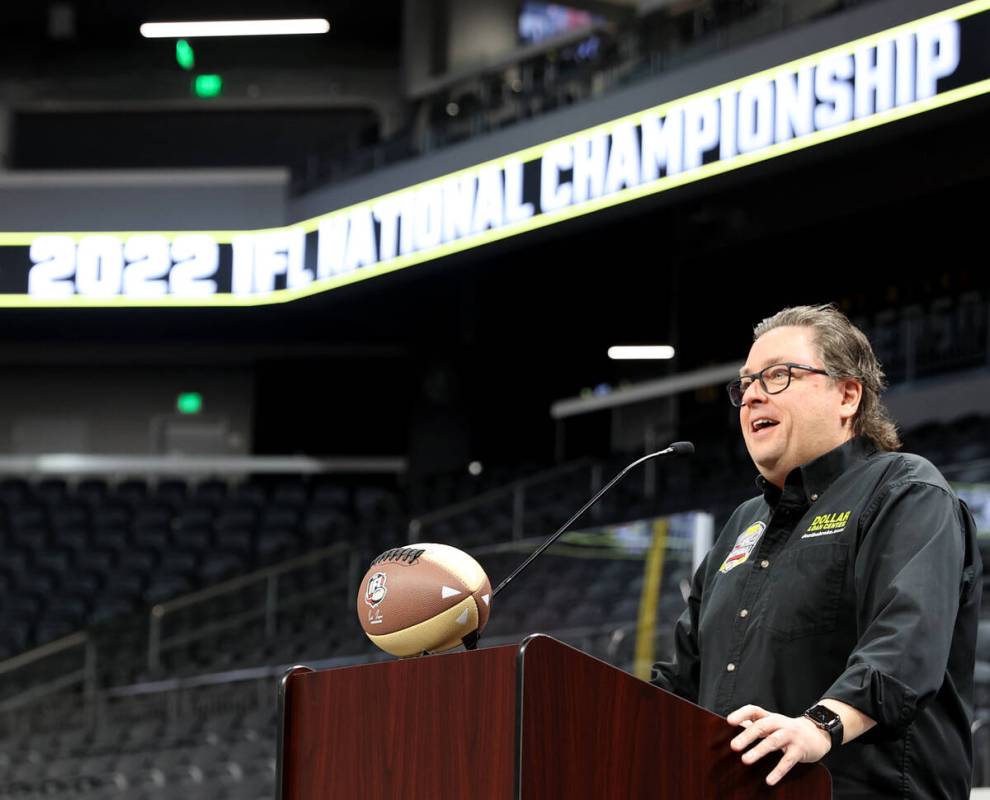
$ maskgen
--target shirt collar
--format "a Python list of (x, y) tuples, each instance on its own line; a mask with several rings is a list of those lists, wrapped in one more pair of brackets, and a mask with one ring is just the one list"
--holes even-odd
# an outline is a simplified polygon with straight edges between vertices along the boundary
[(872, 455), (877, 449), (874, 443), (866, 437), (858, 436), (795, 469), (786, 477), (783, 491), (759, 475), (756, 480), (757, 485), (770, 506), (775, 506), (783, 496), (792, 497), (806, 506), (815, 500), (843, 473), (855, 463)]

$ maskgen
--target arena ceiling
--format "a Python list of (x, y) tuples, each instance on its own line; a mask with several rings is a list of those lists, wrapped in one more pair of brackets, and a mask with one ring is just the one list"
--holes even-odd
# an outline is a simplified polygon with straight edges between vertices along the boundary
[(68, 50), (98, 53), (106, 49), (121, 49), (135, 46), (142, 41), (137, 28), (142, 22), (199, 19), (231, 19), (309, 17), (325, 17), (331, 21), (331, 32), (326, 41), (336, 47), (353, 48), (366, 46), (381, 50), (398, 48), (401, 1), (391, 0), (371, 4), (354, 0), (280, 0), (277, 4), (267, 0), (143, 0), (134, 3), (124, 0), (51, 0), (47, 2), (4, 4), (0, 10), (0, 41), (19, 52), (35, 50), (39, 58), (59, 47)]
[(325, 17), (331, 21), (331, 32), (318, 36), (239, 37), (235, 39), (194, 39), (197, 72), (245, 74), (265, 89), (256, 106), (284, 95), (314, 94), (312, 87), (326, 85), (328, 69), (398, 70), (401, 33), (401, 2), (395, 1), (370, 4), (349, 0), (286, 0), (277, 4), (258, 0), (189, 2), (185, 0), (149, 0), (133, 3), (122, 0), (53, 0), (34, 3), (9, 3), (0, 5), (0, 102), (14, 109), (58, 110), (62, 107), (105, 104), (140, 100), (152, 105), (186, 97), (187, 76), (176, 62), (175, 41), (143, 39), (138, 30), (141, 23), (149, 21), (307, 17)]

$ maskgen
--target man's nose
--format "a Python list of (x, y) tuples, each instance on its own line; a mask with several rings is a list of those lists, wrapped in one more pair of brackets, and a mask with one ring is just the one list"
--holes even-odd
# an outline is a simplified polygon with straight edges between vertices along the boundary
[(742, 405), (750, 405), (751, 403), (764, 402), (766, 399), (766, 394), (759, 380), (753, 380), (746, 389), (742, 397)]

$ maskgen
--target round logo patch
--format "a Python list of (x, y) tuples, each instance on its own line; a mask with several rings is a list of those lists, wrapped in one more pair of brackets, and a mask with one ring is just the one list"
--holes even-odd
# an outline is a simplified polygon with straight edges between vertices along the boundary
[(758, 543), (767, 526), (765, 522), (759, 521), (748, 526), (738, 537), (732, 549), (718, 570), (722, 573), (726, 573), (737, 566), (746, 562)]

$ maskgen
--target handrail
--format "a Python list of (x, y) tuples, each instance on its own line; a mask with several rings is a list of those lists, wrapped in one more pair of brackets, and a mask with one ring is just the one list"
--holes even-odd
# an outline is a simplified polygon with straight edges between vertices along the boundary
[[(236, 669), (185, 677), (151, 681), (103, 690), (101, 694), (114, 697), (132, 696), (219, 684), (271, 678), (281, 675), (292, 663), (282, 663)], [(363, 653), (308, 660), (307, 665), (320, 669), (359, 665), (393, 658), (377, 650), (372, 650)], [(602, 625), (554, 629), (548, 632), (557, 637), (574, 637), (613, 634), (616, 628), (615, 622)], [(498, 646), (520, 641), (525, 634), (518, 632), (494, 637), (482, 637), (479, 646), (483, 648)], [(635, 628), (635, 622), (629, 623)]]
[[(341, 542), (321, 549), (262, 569), (248, 575), (236, 577), (215, 586), (206, 588), (154, 606), (150, 613), (148, 666), (158, 669), (161, 651), (172, 645), (172, 640), (163, 640), (161, 634), (161, 621), (167, 614), (265, 580), (269, 581), (265, 607), (241, 614), (239, 619), (265, 615), (268, 634), (273, 633), (276, 594), (271, 590), (278, 575), (319, 562), (335, 555), (350, 552), (349, 582), (354, 585), (351, 595), (356, 592), (356, 553), (345, 543)], [(19, 654), (0, 662), (0, 677), (49, 657), (79, 647), (84, 649), (82, 668), (62, 675), (52, 681), (32, 687), (17, 697), (0, 700), (0, 711), (13, 709), (36, 699), (81, 683), (87, 696), (95, 691), (97, 654), (95, 644), (86, 629), (74, 633)], [(205, 628), (198, 636), (173, 638), (188, 638), (192, 641), (216, 631)], [(221, 625), (218, 629), (224, 629), (230, 625)]]
[(32, 687), (11, 698), (0, 702), (0, 713), (11, 711), (30, 704), (38, 699), (72, 687), (87, 682), (89, 672), (87, 667), (64, 674), (49, 682)]
[[(256, 682), (263, 690), (259, 696), (267, 697), (271, 680), (283, 674), (292, 662), (228, 670), (191, 676), (144, 681), (129, 685), (102, 689), (87, 697), (85, 701), (88, 707), (96, 707), (110, 700), (125, 700), (155, 695), (165, 695), (218, 686), (231, 686), (242, 683)], [(392, 660), (390, 656), (380, 651), (368, 651), (363, 653), (310, 660), (307, 665), (316, 669), (325, 669)], [(614, 623), (595, 626), (582, 626), (548, 630), (550, 634), (563, 640), (605, 636), (614, 631)], [(484, 637), (480, 646), (484, 648), (517, 643), (527, 634), (520, 632), (494, 637)], [(10, 707), (0, 706), (0, 714), (15, 711), (38, 698), (26, 697)], [(0, 731), (10, 726), (10, 721), (0, 718)], [(97, 714), (97, 722), (104, 716)], [(176, 704), (169, 704), (169, 708), (175, 708)]]
[[(270, 637), (275, 633), (274, 629), (269, 630), (268, 621), (270, 605), (266, 603), (266, 607), (257, 607), (223, 619), (215, 622), (205, 624), (193, 631), (169, 637), (161, 641), (159, 647), (160, 652), (184, 646), (225, 631), (237, 628), (247, 621), (261, 617), (266, 617), (266, 632)], [(325, 587), (296, 593), (282, 601), (278, 607), (284, 610), (296, 607), (316, 598), (323, 596), (329, 591)], [(348, 596), (355, 594), (349, 590)], [(266, 598), (269, 604), (272, 598)]]
[(46, 683), (37, 685), (11, 698), (4, 698), (0, 704), (0, 712), (10, 710), (26, 704), (36, 699), (82, 683), (86, 696), (92, 695), (96, 685), (96, 650), (91, 638), (86, 631), (79, 631), (12, 657), (0, 663), (0, 675), (5, 675), (49, 657), (79, 647), (83, 647), (83, 664), (80, 669), (64, 674)]
[(89, 637), (85, 631), (79, 631), (12, 657), (0, 663), (0, 675), (5, 674), (19, 668), (25, 664), (29, 664), (53, 654), (85, 644)]
[(210, 587), (192, 592), (154, 606), (151, 610), (152, 614), (164, 615), (180, 609), (247, 586), (273, 575), (278, 575), (325, 559), (326, 556), (351, 549), (346, 543), (339, 542), (315, 551), (260, 569), (248, 574), (236, 577)]
[(415, 541), (424, 526), (453, 517), (511, 495), (513, 499), (513, 538), (521, 538), (522, 530), (522, 517), (525, 512), (524, 497), (526, 489), (549, 481), (566, 474), (590, 467), (592, 474), (592, 483), (601, 477), (600, 469), (596, 471), (597, 462), (588, 457), (547, 469), (533, 475), (487, 491), (476, 496), (418, 516), (410, 520), (409, 533), (411, 541)]
[[(228, 624), (218, 624), (213, 627), (205, 626), (196, 634), (165, 639), (162, 633), (163, 620), (169, 614), (263, 582), (267, 583), (266, 595), (263, 610), (256, 609), (237, 616), (239, 621), (264, 614), (266, 622), (266, 635), (274, 635), (277, 609), (277, 580), (280, 575), (321, 562), (336, 555), (349, 554), (348, 574), (350, 582), (356, 582), (355, 569), (357, 554), (347, 543), (339, 542), (326, 547), (241, 576), (236, 577), (210, 587), (190, 593), (152, 607), (149, 614), (148, 650), (147, 659), (148, 668), (153, 675), (160, 670), (162, 650), (170, 648), (174, 641), (187, 639), (192, 641), (214, 632), (228, 628)], [(354, 585), (352, 593), (357, 591)]]

